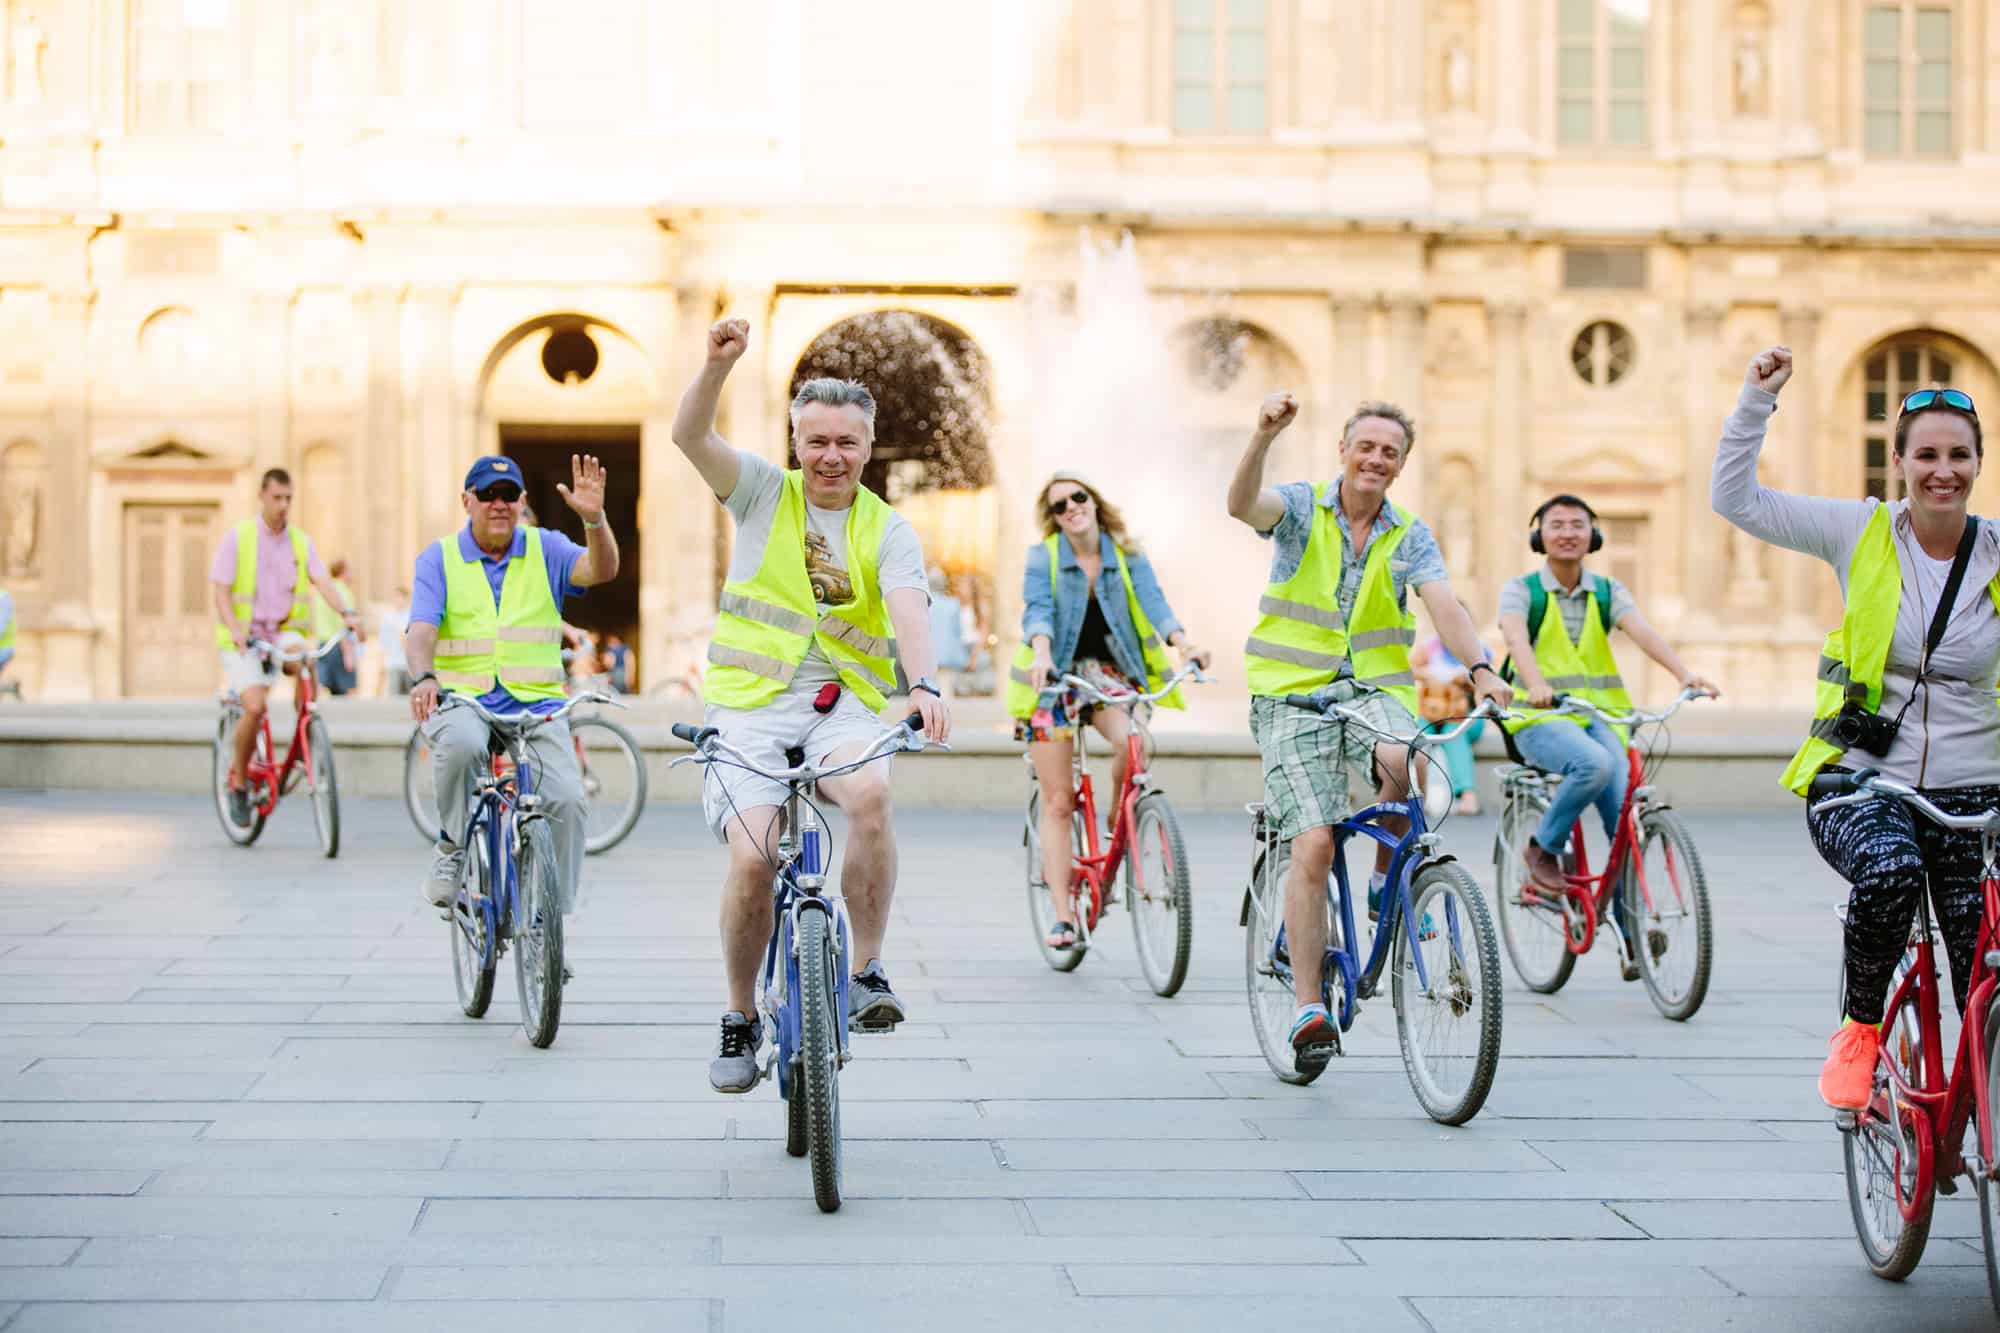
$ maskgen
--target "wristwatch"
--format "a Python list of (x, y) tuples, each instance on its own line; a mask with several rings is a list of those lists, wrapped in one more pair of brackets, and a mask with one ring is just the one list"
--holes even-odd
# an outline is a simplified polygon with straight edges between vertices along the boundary
[(1468, 675), (1475, 673), (1482, 669), (1494, 674), (1498, 677), (1499, 673), (1487, 662), (1483, 660), (1475, 663), (1468, 669)]
[(911, 692), (921, 689), (930, 693), (935, 697), (942, 699), (942, 692), (940, 687), (935, 681), (928, 677), (923, 677), (911, 682), (909, 688)]
[(426, 681), (436, 682), (438, 679), (435, 672), (426, 672), (414, 679), (410, 685), (410, 689), (413, 690)]

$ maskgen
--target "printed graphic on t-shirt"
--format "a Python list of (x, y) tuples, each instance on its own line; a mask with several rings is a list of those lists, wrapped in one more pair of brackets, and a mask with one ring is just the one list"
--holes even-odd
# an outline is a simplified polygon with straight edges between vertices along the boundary
[(808, 528), (805, 533), (805, 559), (815, 601), (826, 606), (847, 605), (856, 598), (848, 572), (825, 539), (818, 533)]

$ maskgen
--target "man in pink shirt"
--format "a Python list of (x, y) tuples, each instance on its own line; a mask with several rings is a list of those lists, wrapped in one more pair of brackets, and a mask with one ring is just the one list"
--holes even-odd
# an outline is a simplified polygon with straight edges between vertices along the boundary
[[(254, 641), (277, 644), (282, 633), (296, 636), (308, 626), (310, 619), (303, 593), (307, 581), (340, 611), (349, 630), (358, 628), (357, 614), (329, 575), (308, 538), (288, 525), (293, 493), (289, 473), (275, 467), (262, 475), (259, 491), (260, 516), (226, 531), (215, 553), (210, 572), (212, 602), (217, 616), (217, 639), (228, 688), (239, 696), (243, 709), (228, 779), (231, 817), (245, 827), (251, 820), (244, 775), (257, 730), (267, 707), (268, 691), (278, 678), (277, 664), (248, 646)], [(242, 557), (251, 538), (255, 544), (254, 574), (243, 579)], [(297, 675), (297, 663), (283, 667), (286, 674)], [(302, 557), (306, 566), (303, 580), (298, 566)]]

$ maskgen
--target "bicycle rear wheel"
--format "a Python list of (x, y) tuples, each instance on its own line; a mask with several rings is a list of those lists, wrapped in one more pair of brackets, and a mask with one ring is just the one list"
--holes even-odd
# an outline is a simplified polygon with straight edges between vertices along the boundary
[[(1929, 1117), (1893, 1097), (1885, 1069), (1878, 1068), (1869, 1106), (1855, 1115), (1855, 1127), (1842, 1131), (1844, 1175), (1856, 1237), (1871, 1271), (1883, 1279), (1900, 1281), (1916, 1269), (1927, 1243), (1934, 1209), (1934, 1147)], [(1906, 1003), (1892, 1015), (1881, 1049), (1881, 1065), (1898, 1069), (1906, 1079), (1920, 1080), (1921, 1052), (1914, 1008)]]
[(1650, 908), (1642, 899), (1634, 862), (1629, 860), (1621, 888), (1640, 937), (1631, 941), (1646, 989), (1659, 1012), (1670, 1020), (1685, 1021), (1701, 1007), (1709, 984), (1713, 944), (1710, 900), (1700, 856), (1684, 822), (1673, 811), (1655, 810), (1642, 817), (1636, 863), (1642, 867)]
[[(212, 784), (218, 818), (226, 837), (236, 845), (247, 846), (255, 842), (267, 821), (253, 800), (251, 808), (251, 822), (247, 825), (237, 825), (231, 817), (229, 808), (228, 773), (233, 758), (234, 732), (242, 716), (236, 709), (226, 709), (219, 719), (212, 749)], [(253, 759), (258, 753), (258, 749), (253, 749)], [(261, 733), (257, 745), (261, 749)]]
[(1152, 791), (1136, 802), (1133, 845), (1125, 861), (1126, 904), (1132, 923), (1136, 949), (1145, 977), (1156, 995), (1171, 998), (1185, 982), (1191, 951), (1191, 885), (1182, 831), (1170, 800), (1162, 793)]
[[(1392, 990), (1399, 1042), (1411, 1087), (1427, 1114), (1440, 1123), (1459, 1126), (1477, 1114), (1489, 1093), (1500, 1056), (1502, 1017), (1498, 949), (1483, 896), (1473, 878), (1455, 863), (1441, 860), (1419, 868), (1411, 886), (1412, 911), (1419, 928), (1413, 932), (1408, 922), (1397, 921)], [(1420, 985), (1411, 949), (1413, 939), (1424, 964), (1424, 985)], [(1426, 917), (1430, 922), (1430, 938), (1420, 938)]]
[[(1047, 937), (1057, 920), (1043, 873), (1040, 828), (1040, 800), (1038, 787), (1031, 791), (1026, 811), (1024, 836), (1026, 883), (1030, 922), (1035, 934), (1037, 947), (1048, 966), (1059, 972), (1070, 972), (1079, 966), (1088, 950), (1088, 943), (1079, 935), (1074, 945), (1066, 951), (1053, 949), (1047, 944)], [(1079, 853), (1086, 845), (1086, 835), (1080, 810), (1072, 815), (1073, 849)]]
[(607, 718), (592, 716), (573, 721), (570, 728), (578, 746), (586, 813), (585, 851), (591, 855), (608, 851), (628, 836), (638, 821), (648, 795), (648, 777), (643, 754), (635, 738), (624, 727)]
[(486, 841), (483, 834), (476, 834), (471, 848), (472, 870), (482, 899), (476, 904), (461, 891), (452, 906), (447, 924), (450, 935), (455, 986), (462, 1011), (469, 1017), (482, 1018), (490, 1007), (497, 963), (497, 949), (489, 907), (492, 901), (492, 873), (486, 856)]
[(1560, 903), (1545, 903), (1530, 894), (1523, 858), (1524, 851), (1546, 808), (1546, 798), (1516, 791), (1505, 798), (1494, 843), (1494, 884), (1496, 909), (1509, 958), (1518, 977), (1532, 991), (1549, 995), (1563, 988), (1575, 968), (1576, 955), (1569, 950), (1564, 914)]
[(1289, 863), (1288, 845), (1281, 845), (1267, 866), (1266, 845), (1258, 842), (1251, 867), (1245, 928), (1245, 984), (1252, 1025), (1260, 1051), (1274, 1076), (1284, 1082), (1300, 1086), (1312, 1083), (1325, 1068), (1321, 1064), (1300, 1072), (1290, 1040), (1290, 1023), (1297, 1007), (1288, 958), (1282, 968), (1274, 954), (1284, 918), (1285, 878)]
[(440, 838), (440, 821), (434, 784), (434, 771), (430, 746), (420, 724), (413, 729), (405, 747), (403, 773), (403, 792), (406, 809), (415, 828), (426, 841), (435, 844)]
[(829, 918), (823, 910), (805, 910), (798, 913), (798, 961), (800, 980), (801, 1037), (799, 1078), (792, 1095), (804, 1097), (807, 1135), (816, 1204), (824, 1212), (835, 1212), (841, 1204), (840, 1117), (838, 1081), (839, 1042), (835, 1026), (835, 968), (838, 964), (829, 929)]
[(333, 748), (328, 729), (323, 719), (315, 716), (309, 724), (307, 737), (311, 760), (311, 802), (315, 827), (324, 856), (331, 859), (338, 855), (340, 840), (340, 809)]
[(551, 837), (544, 823), (537, 819), (525, 824), (518, 867), (519, 899), (516, 907), (513, 948), (522, 1027), (533, 1046), (547, 1049), (555, 1039), (560, 1020), (563, 985), (563, 924), (555, 859)]

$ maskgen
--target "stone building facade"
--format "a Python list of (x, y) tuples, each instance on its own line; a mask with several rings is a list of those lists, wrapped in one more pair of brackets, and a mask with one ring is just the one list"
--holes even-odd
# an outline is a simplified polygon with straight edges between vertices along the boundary
[(578, 619), (633, 636), (642, 686), (676, 688), (711, 621), (727, 522), (667, 438), (676, 401), (718, 312), (750, 317), (755, 341), (726, 398), (723, 429), (736, 443), (782, 457), (788, 387), (822, 355), (911, 377), (877, 474), (1009, 649), (1039, 482), (1054, 465), (1080, 466), (1128, 509), (1192, 630), (1232, 662), (1262, 581), (1262, 547), (1220, 513), (1220, 495), (1260, 395), (1291, 386), (1307, 404), (1272, 473), (1326, 475), (1350, 404), (1387, 395), (1418, 416), (1420, 439), (1397, 496), (1430, 519), (1477, 615), (1490, 619), (1501, 581), (1527, 567), (1526, 515), (1551, 490), (1582, 491), (1607, 518), (1606, 566), (1633, 585), (1652, 618), (1745, 702), (1800, 702), (1836, 594), (1823, 569), (1736, 537), (1707, 511), (1706, 478), (1717, 426), (1753, 351), (1786, 340), (1801, 362), (1765, 457), (1770, 484), (1837, 495), (1892, 494), (1882, 450), (1897, 393), (1936, 380), (2000, 402), (2000, 0), (854, 0), (0, 0), (0, 573), (23, 622), (17, 677), (42, 698), (204, 693), (215, 685), (204, 577), (210, 547), (272, 464), (294, 472), (298, 517), (326, 553), (347, 555), (364, 601), (387, 602), (422, 544), (459, 523), (457, 483), (473, 455), (505, 449), (540, 476), (580, 447), (604, 454), (629, 500), (630, 579), (579, 604)]

